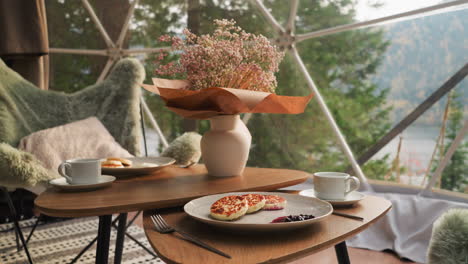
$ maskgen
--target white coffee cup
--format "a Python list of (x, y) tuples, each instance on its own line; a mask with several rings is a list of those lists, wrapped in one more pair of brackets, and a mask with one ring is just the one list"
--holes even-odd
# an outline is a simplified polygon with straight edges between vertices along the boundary
[(349, 193), (358, 189), (360, 185), (359, 179), (355, 177), (345, 173), (335, 172), (318, 172), (314, 174), (314, 191), (317, 198), (329, 200), (344, 200)]
[(92, 184), (97, 183), (101, 174), (101, 159), (70, 159), (72, 160), (67, 160), (59, 165), (58, 172), (66, 179), (69, 184)]

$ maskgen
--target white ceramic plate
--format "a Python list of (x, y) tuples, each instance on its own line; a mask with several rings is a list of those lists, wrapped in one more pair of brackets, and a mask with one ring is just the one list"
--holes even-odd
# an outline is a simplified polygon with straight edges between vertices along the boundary
[[(237, 192), (233, 193), (228, 193), (206, 196), (191, 201), (184, 206), (184, 211), (189, 215), (199, 221), (222, 228), (252, 231), (265, 231), (284, 230), (298, 228), (306, 226), (323, 220), (332, 213), (332, 207), (328, 202), (322, 201), (316, 198), (307, 197), (291, 194), (282, 193), (250, 192)], [(269, 194), (281, 196), (287, 200), (287, 204), (285, 208), (281, 210), (269, 211), (262, 210), (252, 214), (245, 215), (238, 220), (230, 221), (221, 221), (210, 217), (210, 208), (213, 203), (224, 196), (233, 195), (242, 195), (248, 193)], [(281, 216), (294, 215), (300, 214), (313, 214), (315, 218), (303, 221), (284, 223), (271, 223), (271, 221)]]
[[(354, 192), (349, 193), (344, 200), (331, 200), (321, 199), (333, 204), (331, 205), (341, 206), (345, 206), (352, 205), (358, 202), (364, 198), (365, 194), (356, 191), (352, 191)], [(312, 197), (316, 198), (316, 197), (314, 189), (307, 189), (309, 190), (304, 190), (299, 193), (299, 195), (308, 197)]]
[(131, 167), (123, 168), (102, 168), (102, 173), (117, 176), (117, 177), (122, 176), (130, 176), (148, 174), (175, 163), (175, 159), (166, 157), (134, 157), (130, 158), (125, 158), (132, 161), (133, 163)]
[(90, 184), (79, 184), (73, 185), (68, 183), (65, 178), (62, 177), (49, 181), (49, 184), (61, 190), (70, 191), (83, 191), (92, 190), (96, 189), (103, 188), (112, 184), (116, 179), (114, 176), (105, 175), (101, 175), (99, 178), (98, 183)]

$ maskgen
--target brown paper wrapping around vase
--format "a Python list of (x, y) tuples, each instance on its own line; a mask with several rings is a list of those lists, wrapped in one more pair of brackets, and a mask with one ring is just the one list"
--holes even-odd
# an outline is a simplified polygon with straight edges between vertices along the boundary
[[(201, 142), (202, 156), (209, 175), (223, 177), (241, 175), (248, 159), (251, 140), (251, 136), (247, 128), (237, 115), (243, 113), (266, 113), (289, 114), (298, 114), (303, 112), (312, 95), (302, 97), (282, 96), (270, 93), (238, 89), (214, 87), (193, 91), (187, 89), (191, 83), (184, 80), (172, 80), (153, 78), (154, 85), (142, 85), (146, 90), (158, 94), (163, 99), (170, 110), (186, 118), (197, 119), (210, 119), (212, 129), (203, 135)], [(212, 131), (214, 126), (216, 131)]]
[(313, 96), (312, 94), (303, 97), (293, 96), (281, 96), (271, 93), (229, 88), (212, 87), (194, 91), (185, 89), (190, 85), (186, 80), (170, 80), (157, 78), (153, 78), (153, 85), (142, 84), (143, 88), (151, 92), (158, 94), (165, 102), (167, 107), (172, 111), (185, 118), (198, 119), (205, 119), (219, 115), (233, 115), (243, 113), (264, 113), (287, 114), (298, 114), (303, 113), (307, 104)]

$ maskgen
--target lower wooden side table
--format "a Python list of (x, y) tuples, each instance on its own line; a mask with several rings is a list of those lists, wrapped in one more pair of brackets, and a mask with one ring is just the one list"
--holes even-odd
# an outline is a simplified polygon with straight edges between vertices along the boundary
[[(347, 251), (345, 240), (363, 231), (389, 211), (391, 207), (391, 202), (383, 198), (372, 196), (368, 196), (351, 208), (337, 208), (335, 211), (363, 217), (364, 221), (355, 220), (331, 214), (326, 220), (301, 229), (280, 233), (234, 233), (225, 231), (194, 220), (184, 213), (182, 207), (162, 210), (149, 210), (144, 212), (144, 229), (150, 243), (161, 259), (168, 263), (286, 263), (306, 256), (330, 247), (335, 246), (337, 257), (340, 264), (350, 263)], [(178, 238), (173, 234), (160, 234), (156, 230), (149, 216), (154, 213), (161, 214), (168, 224), (195, 236), (204, 242), (230, 255), (231, 259), (226, 258), (194, 245)]]

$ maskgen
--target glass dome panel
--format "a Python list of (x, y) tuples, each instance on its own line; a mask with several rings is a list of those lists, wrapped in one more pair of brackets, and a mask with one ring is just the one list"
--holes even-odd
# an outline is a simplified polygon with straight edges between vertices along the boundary
[[(321, 91), (337, 122), (356, 156), (358, 157), (435, 91), (468, 61), (466, 50), (468, 23), (468, 10), (465, 9), (369, 28), (349, 31), (303, 41), (297, 45), (302, 58)], [(440, 128), (445, 106), (446, 98), (438, 102), (407, 129), (403, 133), (403, 144), (400, 157), (402, 167), (406, 166), (407, 174), (417, 175), (411, 178), (401, 177), (400, 183), (420, 185), (424, 172), (427, 168)], [(366, 177), (384, 180), (397, 180), (394, 174), (388, 174), (397, 151), (398, 136), (364, 166)], [(456, 87), (458, 98), (466, 116), (468, 101), (468, 82), (465, 80)], [(461, 183), (457, 190), (462, 190), (465, 183)]]

